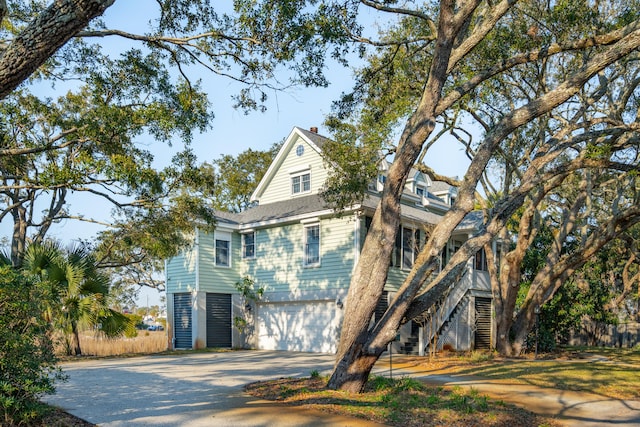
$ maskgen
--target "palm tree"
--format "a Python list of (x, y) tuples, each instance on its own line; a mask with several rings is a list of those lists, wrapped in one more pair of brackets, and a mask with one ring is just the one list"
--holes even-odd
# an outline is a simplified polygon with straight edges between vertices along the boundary
[(54, 326), (64, 334), (68, 354), (81, 355), (79, 336), (80, 329), (92, 328), (109, 337), (122, 336), (128, 325), (129, 321), (127, 317), (109, 308), (107, 301), (109, 286), (109, 277), (98, 269), (95, 258), (85, 246), (79, 245), (73, 246), (65, 250), (56, 242), (47, 241), (41, 244), (32, 243), (27, 247), (22, 269), (52, 288), (53, 303), (45, 303), (47, 316)]

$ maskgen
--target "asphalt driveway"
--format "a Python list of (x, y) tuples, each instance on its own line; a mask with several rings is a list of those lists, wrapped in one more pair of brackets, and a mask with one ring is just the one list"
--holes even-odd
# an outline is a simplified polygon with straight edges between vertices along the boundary
[(364, 421), (295, 408), (285, 407), (248, 397), (242, 391), (243, 385), (255, 381), (283, 377), (308, 377), (312, 371), (329, 372), (334, 361), (334, 355), (264, 351), (238, 351), (223, 353), (189, 353), (173, 356), (152, 356), (118, 359), (91, 360), (64, 364), (63, 368), (69, 377), (69, 381), (58, 385), (56, 395), (48, 396), (45, 400), (81, 418), (101, 426), (283, 426), (355, 426), (376, 425)]

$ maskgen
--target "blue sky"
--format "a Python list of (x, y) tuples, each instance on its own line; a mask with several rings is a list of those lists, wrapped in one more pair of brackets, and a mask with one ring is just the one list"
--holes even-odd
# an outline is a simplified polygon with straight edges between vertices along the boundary
[[(326, 70), (331, 84), (326, 88), (294, 88), (286, 92), (270, 93), (266, 113), (253, 113), (248, 115), (232, 108), (231, 96), (242, 88), (238, 83), (201, 73), (203, 87), (209, 95), (215, 116), (210, 130), (195, 137), (192, 146), (200, 161), (211, 161), (225, 154), (236, 154), (247, 149), (266, 149), (285, 138), (295, 125), (307, 129), (315, 125), (321, 134), (325, 134), (322, 125), (325, 115), (330, 112), (332, 101), (338, 98), (341, 92), (350, 90), (353, 82), (352, 70), (336, 65)], [(148, 22), (147, 11), (156, 9), (156, 0), (118, 0), (106, 12), (103, 18), (108, 27), (134, 32), (144, 31), (142, 24)], [(451, 176), (463, 176), (468, 162), (459, 145), (450, 140), (434, 145), (427, 161), (438, 173)], [(64, 241), (69, 241), (79, 238), (90, 238), (95, 231), (95, 227), (87, 227), (69, 222), (56, 229), (52, 235)], [(159, 165), (170, 160), (172, 152), (179, 149), (179, 143), (172, 149), (144, 138), (139, 143), (146, 145), (155, 155)], [(77, 200), (72, 203), (73, 209), (95, 217), (105, 216), (93, 204), (83, 200)], [(140, 293), (139, 304), (146, 305), (147, 296), (151, 305), (160, 304), (158, 291), (146, 289)], [(10, 236), (10, 226), (8, 217), (0, 226), (0, 232), (5, 236)], [(121, 41), (114, 40), (96, 40), (106, 44), (114, 43), (114, 49)]]

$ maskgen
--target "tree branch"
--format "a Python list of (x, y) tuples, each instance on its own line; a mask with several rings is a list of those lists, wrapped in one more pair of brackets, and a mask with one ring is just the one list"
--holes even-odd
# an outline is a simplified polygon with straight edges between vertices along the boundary
[(51, 57), (56, 51), (81, 30), (94, 18), (101, 15), (116, 0), (56, 0), (47, 8), (23, 30), (17, 36), (0, 56), (0, 99), (3, 99)]

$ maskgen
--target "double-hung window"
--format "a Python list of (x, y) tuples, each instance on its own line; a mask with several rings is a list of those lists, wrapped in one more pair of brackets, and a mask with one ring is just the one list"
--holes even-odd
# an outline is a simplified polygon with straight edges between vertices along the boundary
[(400, 227), (396, 236), (396, 238), (390, 264), (393, 267), (408, 269), (412, 267), (418, 252), (419, 252), (420, 240), (420, 234), (419, 230), (415, 230), (407, 227)]
[(320, 227), (318, 223), (313, 225), (309, 225), (304, 227), (304, 266), (316, 266), (320, 264)]
[(481, 271), (488, 271), (488, 265), (486, 253), (484, 249), (485, 248), (481, 248), (475, 255), (475, 269)]
[(229, 233), (216, 233), (215, 240), (215, 265), (222, 267), (228, 267), (232, 264), (230, 262), (231, 246), (231, 237)]
[(311, 188), (310, 176), (310, 172), (301, 173), (296, 175), (292, 175), (291, 178), (292, 194), (299, 194), (303, 193), (310, 192)]
[(418, 251), (419, 237), (419, 231), (407, 228), (402, 228), (402, 268), (411, 268), (413, 264)]
[(255, 258), (256, 254), (255, 249), (255, 231), (242, 234), (242, 254), (243, 258)]

